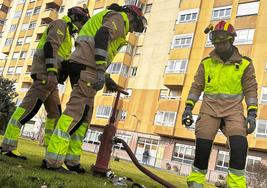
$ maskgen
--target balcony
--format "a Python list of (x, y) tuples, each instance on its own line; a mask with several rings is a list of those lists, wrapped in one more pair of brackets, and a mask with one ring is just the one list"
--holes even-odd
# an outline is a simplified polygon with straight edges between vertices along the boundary
[(43, 34), (48, 25), (49, 24), (41, 24), (40, 26), (36, 28), (36, 33), (39, 34)]
[(32, 78), (31, 78), (30, 74), (26, 74), (24, 75), (22, 80), (24, 81), (22, 82), (28, 82), (26, 83), (31, 82), (32, 82)]
[(161, 135), (171, 136), (173, 135), (174, 127), (170, 127), (162, 126), (155, 125), (154, 128), (154, 133)]
[(41, 13), (41, 17), (43, 25), (44, 24), (48, 24), (53, 21), (57, 19), (58, 19), (58, 14), (56, 10), (54, 9), (46, 9), (45, 11)]
[(48, 5), (46, 6), (58, 8), (62, 5), (62, 0), (47, 0), (44, 2)]
[(126, 40), (130, 43), (130, 44), (135, 45), (137, 41), (137, 36), (135, 34), (131, 33), (130, 32), (127, 36)]
[(174, 74), (176, 73), (168, 74), (170, 73), (164, 75), (164, 85), (170, 89), (174, 89), (178, 86), (182, 86), (184, 83), (185, 78), (185, 74)]

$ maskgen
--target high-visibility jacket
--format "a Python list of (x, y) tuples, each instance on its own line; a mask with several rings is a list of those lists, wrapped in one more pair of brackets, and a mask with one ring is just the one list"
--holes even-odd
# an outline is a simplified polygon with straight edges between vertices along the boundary
[(213, 116), (217, 117), (221, 117), (226, 116), (234, 112), (238, 112), (239, 113), (243, 111), (242, 101), (245, 96), (248, 109), (257, 109), (257, 83), (255, 77), (255, 71), (252, 62), (249, 58), (241, 56), (236, 48), (234, 48), (234, 53), (228, 61), (224, 63), (215, 52), (216, 51), (211, 52), (210, 57), (203, 59), (199, 67), (195, 76), (194, 82), (190, 90), (186, 103), (194, 106), (195, 103), (198, 99), (201, 93), (204, 92), (204, 96), (203, 101), (200, 112), (207, 113)]
[[(77, 63), (84, 64), (94, 69), (96, 68), (95, 53), (99, 53), (107, 56), (107, 61), (102, 63), (107, 63), (106, 68), (110, 64), (121, 47), (127, 44), (126, 36), (129, 31), (129, 22), (127, 14), (124, 12), (117, 12), (110, 10), (105, 10), (95, 15), (87, 21), (80, 31), (76, 41), (76, 49), (72, 54), (70, 59)], [(108, 45), (107, 52), (103, 51), (98, 51), (95, 48), (95, 42), (94, 38), (95, 38), (97, 32), (101, 27), (105, 27), (109, 29), (109, 41)]]
[[(47, 72), (46, 68), (46, 64), (53, 64), (53, 68), (57, 69), (61, 68), (61, 64), (60, 63), (65, 60), (68, 60), (70, 56), (72, 47), (72, 37), (69, 30), (69, 26), (67, 25), (71, 24), (71, 20), (69, 16), (64, 16), (62, 19), (56, 20), (50, 23), (49, 25), (44, 32), (38, 44), (36, 51), (34, 55), (32, 66), (32, 74), (41, 73), (45, 73)], [(52, 49), (51, 48), (54, 57), (45, 59), (44, 54), (44, 46), (46, 42), (50, 42)], [(76, 26), (72, 24), (72, 27), (77, 28)]]

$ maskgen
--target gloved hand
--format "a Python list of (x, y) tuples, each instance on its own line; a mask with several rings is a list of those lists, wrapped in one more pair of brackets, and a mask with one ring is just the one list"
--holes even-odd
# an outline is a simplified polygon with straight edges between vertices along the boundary
[(193, 122), (192, 109), (193, 109), (192, 106), (187, 105), (182, 115), (182, 124), (189, 127), (190, 126), (192, 125), (194, 121)]
[(105, 83), (105, 72), (101, 70), (98, 70), (96, 74), (96, 82), (92, 84), (92, 87), (97, 91), (101, 90), (103, 87)]
[(68, 71), (69, 61), (66, 60), (61, 62), (61, 67), (58, 71), (58, 75), (57, 77), (58, 79), (58, 83), (64, 85), (64, 83), (68, 77)]
[(111, 78), (109, 74), (105, 74), (105, 86), (106, 86), (108, 91), (115, 92), (119, 86), (117, 85), (115, 81)]
[(48, 73), (47, 82), (46, 81), (45, 86), (48, 90), (52, 90), (56, 89), (58, 84), (57, 75), (51, 72), (50, 74), (50, 72)]
[(245, 123), (245, 125), (244, 125), (247, 129), (247, 134), (249, 134), (253, 133), (256, 127), (256, 123), (257, 111), (254, 109), (250, 110), (249, 109), (248, 113)]

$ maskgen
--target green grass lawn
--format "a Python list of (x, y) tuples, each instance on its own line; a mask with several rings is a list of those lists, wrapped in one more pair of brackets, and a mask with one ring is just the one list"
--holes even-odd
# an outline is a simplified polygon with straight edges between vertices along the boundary
[[(96, 188), (109, 188), (114, 187), (110, 181), (104, 178), (94, 177), (90, 171), (90, 166), (95, 163), (96, 155), (88, 152), (83, 152), (81, 159), (81, 163), (87, 169), (87, 173), (83, 175), (74, 175), (76, 174), (66, 175), (45, 170), (41, 170), (40, 166), (44, 155), (44, 151), (43, 147), (39, 146), (37, 142), (21, 138), (19, 142), (18, 150), (29, 159), (25, 161), (17, 159), (12, 159), (2, 155), (0, 155), (0, 188), (7, 188), (28, 187), (39, 188), (45, 184), (49, 188), (56, 187), (61, 188), (66, 187), (77, 188), (81, 187)], [(135, 181), (146, 186), (148, 188), (160, 188), (162, 186), (145, 175), (141, 172), (130, 162), (120, 160), (119, 162), (112, 160), (110, 166), (113, 171), (119, 176), (126, 176), (131, 178)], [(180, 188), (188, 187), (186, 185), (185, 177), (179, 176), (175, 174), (152, 168), (148, 169)], [(2, 136), (0, 136), (0, 143), (2, 140)], [(209, 185), (208, 185), (204, 187), (214, 187)], [(46, 186), (41, 187), (46, 188)]]

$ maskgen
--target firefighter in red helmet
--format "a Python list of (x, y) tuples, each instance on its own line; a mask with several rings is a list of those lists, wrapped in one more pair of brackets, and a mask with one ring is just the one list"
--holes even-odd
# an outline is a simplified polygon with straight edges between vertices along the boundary
[(84, 169), (80, 164), (80, 157), (82, 148), (82, 142), (88, 128), (93, 112), (94, 99), (96, 92), (102, 89), (105, 83), (108, 90), (115, 90), (118, 86), (105, 71), (121, 47), (126, 44), (126, 35), (130, 32), (143, 32), (146, 25), (146, 20), (143, 15), (141, 9), (135, 6), (120, 6), (117, 4), (112, 4), (106, 9), (93, 16), (82, 28), (76, 40), (76, 47), (70, 58), (69, 73), (71, 83), (73, 87), (70, 99), (65, 109), (58, 122), (47, 149), (45, 160), (43, 160), (43, 167), (51, 170), (69, 173), (62, 166), (64, 162), (70, 171), (74, 171), (78, 173), (85, 173)]
[[(196, 123), (196, 144), (195, 157), (191, 173), (186, 180), (190, 188), (196, 188), (203, 187), (208, 167), (209, 158), (214, 139), (219, 128), (227, 138), (230, 146), (230, 157), (227, 180), (227, 187), (237, 187), (246, 188), (245, 168), (247, 152), (248, 149), (247, 134), (251, 134), (256, 129), (257, 97), (257, 83), (255, 77), (255, 70), (251, 59), (240, 54), (238, 50), (233, 44), (237, 35), (233, 26), (229, 23), (221, 20), (214, 28), (211, 24), (205, 31), (215, 48), (210, 54), (210, 56), (203, 59), (199, 66), (187, 98), (185, 110), (182, 116), (182, 123), (189, 127), (193, 123), (192, 118), (192, 111), (195, 104), (198, 100), (201, 92), (204, 92), (204, 96), (198, 119)], [(242, 101), (245, 96), (248, 114), (246, 119), (244, 118)]]

